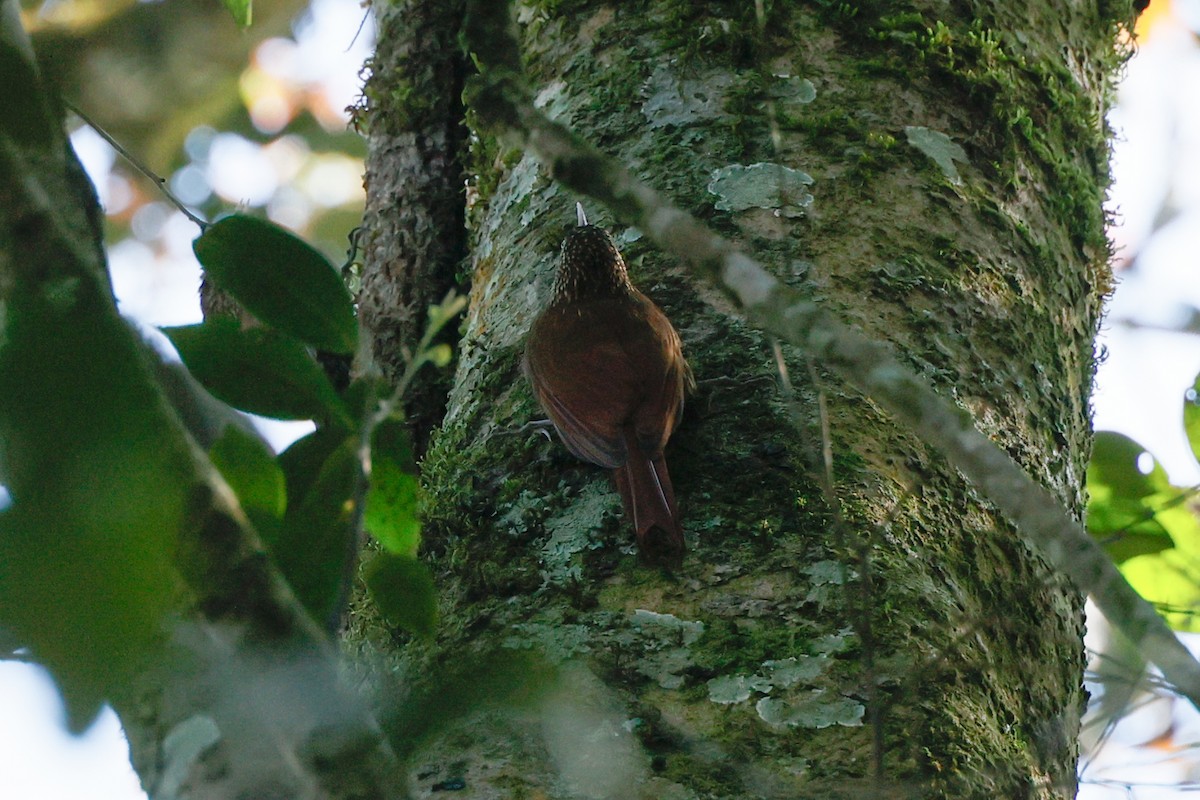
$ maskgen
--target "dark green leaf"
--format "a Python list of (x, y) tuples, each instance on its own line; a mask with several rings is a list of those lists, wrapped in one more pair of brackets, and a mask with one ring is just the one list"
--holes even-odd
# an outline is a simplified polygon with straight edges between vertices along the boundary
[(194, 251), (209, 277), (264, 323), (286, 332), (315, 347), (337, 353), (353, 354), (357, 341), (357, 326), (352, 301), (338, 271), (319, 252), (297, 237), (272, 223), (242, 215), (232, 215), (210, 225), (194, 243)]
[(245, 330), (233, 318), (217, 318), (201, 324), (163, 329), (191, 373), (215, 396), (238, 409), (268, 417), (284, 419), (323, 419), (337, 421), (346, 426), (354, 425), (346, 408), (320, 367), (299, 342), (276, 331), (260, 328)]
[[(142, 344), (112, 308), (110, 296), (92, 278), (60, 276), (29, 286), (17, 272), (0, 301), (0, 387), (0, 436), (6, 481), (13, 503), (0, 522), (0, 626), (30, 649), (31, 655), (50, 670), (64, 693), (73, 729), (85, 727), (105, 696), (126, 690), (148, 647), (157, 643), (162, 619), (178, 593), (172, 559), (179, 530), (184, 526), (195, 472), (188, 446), (150, 377)], [(63, 269), (67, 262), (45, 262), (43, 270)]]
[(273, 539), (282, 520), (286, 505), (286, 491), (284, 475), (265, 441), (235, 425), (227, 425), (209, 451), (209, 458), (236, 494), (243, 510), (264, 540)]
[(413, 633), (428, 637), (433, 635), (436, 619), (436, 595), (432, 577), (427, 567), (417, 559), (383, 553), (378, 553), (363, 566), (364, 576), (371, 595), (385, 617), (391, 622)]
[(389, 553), (415, 559), (421, 539), (420, 535), (421, 527), (417, 517), (419, 490), (415, 460), (412, 452), (407, 428), (402, 420), (386, 420), (376, 428), (372, 440), (370, 487), (367, 497), (363, 525)]
[(61, 143), (61, 122), (50, 110), (47, 102), (49, 93), (40, 89), (33, 50), (28, 35), (22, 26), (19, 11), (15, 8), (0, 10), (0, 74), (5, 77), (0, 83), (0, 108), (21, 109), (21, 113), (0, 115), (0, 136), (10, 140), (24, 148), (35, 148), (40, 152), (48, 152)]
[(306, 497), (320, 473), (321, 469), (334, 451), (343, 446), (352, 447), (353, 434), (345, 430), (329, 427), (322, 427), (295, 441), (277, 459), (286, 479), (286, 494), (294, 503)]
[(252, 5), (251, 0), (221, 0), (232, 16), (235, 22), (241, 27), (245, 28), (251, 26), (252, 16)]
[(359, 376), (352, 381), (343, 394), (344, 401), (356, 419), (366, 419), (375, 413), (380, 399), (389, 396), (393, 389), (381, 378), (377, 377)]
[(272, 544), (272, 551), (277, 564), (297, 596), (316, 620), (323, 623), (330, 623), (340, 611), (338, 607), (347, 561), (353, 551), (353, 491), (359, 468), (353, 438), (344, 438), (341, 444), (329, 454), (303, 496), (291, 496), (279, 536)]

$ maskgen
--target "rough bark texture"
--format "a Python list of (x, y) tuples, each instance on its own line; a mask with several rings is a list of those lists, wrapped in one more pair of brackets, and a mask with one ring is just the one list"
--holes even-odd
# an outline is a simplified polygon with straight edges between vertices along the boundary
[[(400, 737), (425, 735), (413, 759), (411, 790), (418, 797), (462, 779), (469, 797), (807, 798), (897, 796), (973, 798), (1072, 797), (1083, 662), (1081, 601), (961, 479), (859, 395), (791, 360), (804, 431), (797, 432), (781, 394), (769, 344), (629, 230), (615, 230), (635, 280), (675, 321), (700, 385), (667, 452), (692, 552), (672, 575), (640, 566), (607, 477), (522, 425), (539, 415), (517, 368), (526, 329), (549, 293), (559, 239), (573, 220), (574, 199), (539, 174), (536, 162), (483, 139), (474, 147), (481, 200), (472, 214), (473, 299), (446, 418), (425, 462), (427, 552), (441, 579), (443, 620), (437, 642), (396, 647), (393, 634), (360, 613), (356, 639), (411, 697), (393, 728)], [(896, 348), (1071, 508), (1081, 512), (1094, 332), (1107, 279), (1100, 203), (1106, 178), (1101, 109), (1113, 61), (1114, 22), (1093, 2), (1061, 9), (1017, 1), (994, 5), (768, 5), (761, 21), (749, 3), (519, 4), (526, 63), (543, 109), (622, 158), (637, 174), (775, 267), (778, 278), (803, 289)], [(522, 689), (520, 671), (500, 668), (514, 653), (535, 653), (537, 693), (521, 702), (484, 707), (463, 698)], [(820, 489), (817, 393), (827, 400), (836, 510)]]
[[(456, 39), (462, 12), (462, 2), (427, 2), (407, 0), (377, 6), (380, 45), (369, 66), (372, 74), (364, 91), (366, 110), (362, 121), (369, 131), (362, 278), (359, 312), (371, 342), (373, 356), (386, 377), (395, 381), (405, 368), (405, 353), (413, 351), (425, 328), (427, 308), (459, 283), (457, 272), (465, 254), (464, 205), (464, 175), (460, 158), (465, 132), (461, 102), (464, 60)], [(418, 451), (423, 451), (430, 432), (442, 415), (449, 384), (447, 377), (427, 377), (406, 397), (406, 406)]]

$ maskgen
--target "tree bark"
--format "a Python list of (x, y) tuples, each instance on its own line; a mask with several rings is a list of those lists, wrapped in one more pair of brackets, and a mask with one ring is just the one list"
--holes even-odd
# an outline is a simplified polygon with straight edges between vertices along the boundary
[[(362, 611), (352, 638), (405, 694), (391, 728), (413, 744), (410, 788), (416, 797), (461, 781), (473, 797), (1072, 797), (1083, 662), (1081, 600), (955, 472), (861, 395), (783, 348), (796, 394), (782, 392), (771, 344), (632, 230), (614, 228), (636, 284), (667, 312), (679, 330), (699, 384), (667, 453), (691, 550), (681, 570), (669, 573), (640, 566), (607, 477), (523, 425), (540, 415), (518, 369), (526, 329), (548, 296), (559, 238), (573, 221), (574, 197), (540, 173), (535, 159), (482, 136), (473, 168), (480, 203), (472, 213), (472, 300), (448, 411), (425, 462), (427, 555), (441, 579), (443, 619), (436, 642), (395, 645), (394, 633)], [(890, 344), (1078, 515), (1088, 449), (1092, 340), (1107, 282), (1101, 199), (1107, 176), (1102, 112), (1116, 58), (1109, 6), (1086, 3), (1059, 10), (1018, 2), (946, 9), (768, 6), (648, 2), (632, 7), (582, 3), (517, 6), (525, 65), (544, 111), (624, 161), (638, 176), (773, 267), (776, 275)], [(833, 486), (823, 489), (827, 447)]]
[[(427, 309), (460, 283), (458, 271), (466, 253), (464, 220), (465, 198), (462, 157), (465, 134), (461, 97), (466, 61), (456, 41), (463, 3), (406, 1), (382, 5), (378, 13), (380, 45), (370, 63), (371, 76), (363, 93), (367, 104), (360, 121), (369, 130), (360, 315), (371, 341), (371, 353), (385, 377), (396, 382), (425, 330)], [(442, 416), (449, 385), (446, 376), (427, 376), (404, 400), (418, 454), (424, 451), (431, 432)]]

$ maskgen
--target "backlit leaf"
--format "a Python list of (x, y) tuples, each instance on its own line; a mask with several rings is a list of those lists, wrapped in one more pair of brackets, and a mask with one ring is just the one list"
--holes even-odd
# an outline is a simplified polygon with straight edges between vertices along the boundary
[(1192, 387), (1187, 390), (1184, 395), (1183, 412), (1183, 418), (1186, 435), (1193, 454), (1196, 459), (1200, 461), (1200, 375), (1198, 375)]
[(223, 4), (231, 14), (235, 22), (241, 27), (245, 28), (251, 26), (252, 16), (252, 5), (251, 0), (222, 0)]
[(388, 420), (377, 426), (372, 442), (370, 489), (367, 496), (364, 520), (365, 527), (389, 553), (415, 558), (419, 546), (421, 528), (416, 514), (419, 491), (419, 484), (406, 426), (401, 420)]

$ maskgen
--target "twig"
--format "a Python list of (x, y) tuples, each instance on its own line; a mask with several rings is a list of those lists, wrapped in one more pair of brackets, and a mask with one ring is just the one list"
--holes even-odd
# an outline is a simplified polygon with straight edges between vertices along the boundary
[(191, 211), (167, 188), (165, 179), (154, 172), (133, 155), (112, 136), (105, 130), (72, 104), (63, 99), (63, 105), (98, 134), (138, 171), (154, 183), (169, 201), (174, 205), (191, 221), (199, 226), (202, 232), (208, 227), (208, 222)]

